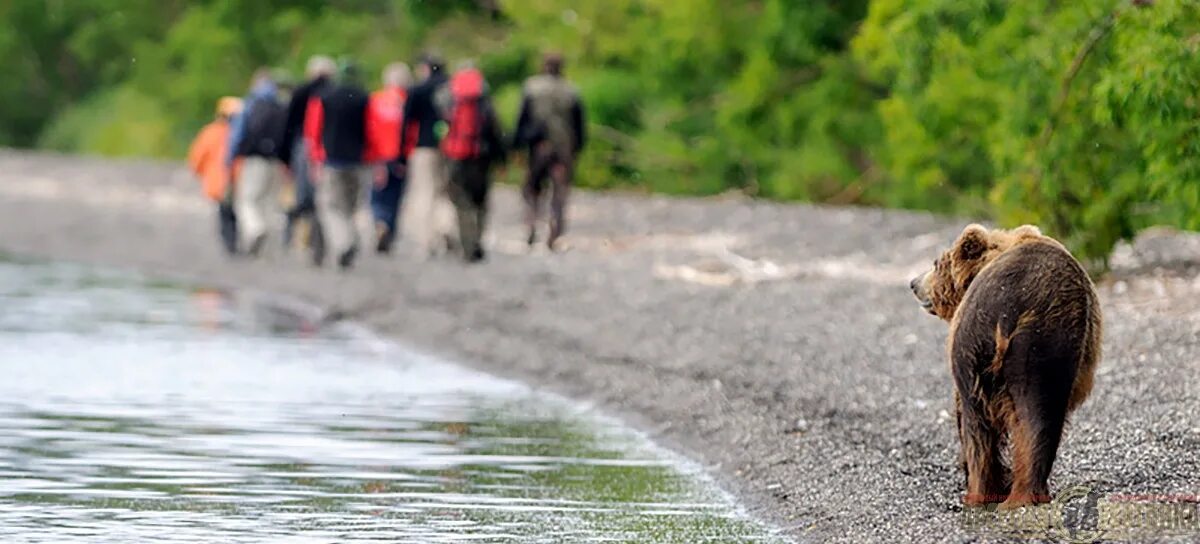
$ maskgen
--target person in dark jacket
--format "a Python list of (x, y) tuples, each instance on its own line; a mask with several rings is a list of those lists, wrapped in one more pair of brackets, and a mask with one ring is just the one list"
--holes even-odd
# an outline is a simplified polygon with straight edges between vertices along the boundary
[(320, 97), (311, 99), (306, 117), (305, 135), (308, 140), (313, 161), (320, 171), (316, 197), (317, 211), (326, 245), (343, 269), (351, 267), (358, 250), (358, 234), (353, 220), (371, 173), (365, 161), (368, 149), (367, 126), (369, 94), (361, 84), (357, 65), (345, 61), (339, 69), (338, 81), (324, 91)]
[(565, 213), (577, 156), (586, 142), (586, 127), (582, 102), (577, 89), (563, 77), (563, 56), (556, 54), (547, 54), (544, 59), (542, 73), (527, 80), (514, 139), (514, 148), (529, 148), (528, 175), (523, 191), (526, 207), (526, 225), (528, 229), (528, 244), (532, 246), (536, 241), (536, 225), (546, 178), (551, 180), (551, 205), (547, 245), (552, 251), (565, 230)]
[(315, 261), (323, 260), (323, 241), (316, 213), (314, 180), (309, 169), (310, 158), (306, 141), (303, 137), (304, 123), (309, 101), (313, 96), (319, 96), (330, 85), (330, 81), (336, 71), (336, 63), (330, 57), (318, 55), (310, 58), (306, 70), (307, 81), (295, 89), (288, 105), (286, 126), (281, 158), (291, 171), (295, 193), (295, 202), (287, 211), (283, 242), (285, 246), (290, 246), (296, 224), (303, 219), (308, 219), (310, 227), (310, 245)]
[[(420, 82), (409, 90), (403, 113), (404, 127), (416, 122), (416, 147), (409, 156), (406, 163), (408, 184), (403, 201), (402, 219), (406, 238), (414, 244), (418, 258), (426, 258), (449, 248), (454, 236), (454, 209), (447, 197), (444, 159), (439, 149), (439, 127), (443, 124), (434, 96), (446, 83), (443, 62), (435, 56), (426, 55), (417, 66), (417, 75)], [(408, 129), (401, 128), (400, 149), (407, 149), (408, 142), (413, 136)]]

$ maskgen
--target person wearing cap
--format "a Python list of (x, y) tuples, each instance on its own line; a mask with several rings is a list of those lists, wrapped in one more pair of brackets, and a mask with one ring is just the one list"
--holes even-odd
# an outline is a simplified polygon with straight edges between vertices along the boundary
[(197, 177), (206, 196), (217, 204), (218, 230), (225, 252), (230, 255), (236, 255), (238, 246), (236, 217), (232, 202), (231, 171), (225, 164), (230, 128), (230, 120), (242, 111), (242, 100), (235, 97), (223, 97), (217, 102), (215, 119), (202, 128), (189, 148), (187, 162), (190, 169)]
[(417, 125), (415, 135), (406, 129), (400, 131), (400, 149), (406, 149), (415, 136), (415, 148), (405, 162), (408, 182), (401, 215), (406, 236), (414, 245), (417, 257), (423, 259), (448, 250), (455, 244), (455, 211), (447, 195), (446, 165), (439, 147), (439, 129), (445, 127), (434, 98), (446, 82), (443, 62), (436, 56), (427, 53), (417, 66), (418, 84), (409, 89), (403, 115), (406, 127), (411, 122)]
[(358, 233), (353, 220), (370, 173), (365, 161), (369, 145), (367, 129), (368, 92), (361, 86), (358, 67), (353, 62), (343, 61), (339, 67), (337, 81), (310, 103), (305, 119), (305, 133), (314, 167), (319, 172), (316, 199), (317, 212), (327, 250), (335, 257), (340, 268), (347, 269), (352, 266), (358, 251)]
[[(415, 133), (410, 133), (405, 150), (400, 148), (400, 133), (404, 107), (407, 97), (407, 87), (412, 84), (412, 74), (407, 64), (399, 62), (387, 65), (383, 72), (383, 87), (371, 95), (368, 107), (367, 129), (369, 138), (368, 161), (376, 165), (375, 178), (370, 197), (371, 207), (376, 229), (376, 253), (387, 254), (392, 247), (396, 234), (400, 203), (404, 193), (406, 180), (402, 163), (411, 153), (416, 143)], [(411, 132), (416, 129), (417, 123), (410, 122), (405, 124)]]
[(586, 127), (582, 102), (577, 89), (563, 77), (564, 60), (560, 54), (551, 53), (544, 56), (542, 73), (529, 78), (524, 85), (523, 98), (513, 142), (513, 148), (529, 148), (528, 175), (522, 192), (526, 205), (526, 225), (528, 229), (528, 244), (532, 246), (537, 240), (537, 223), (546, 180), (550, 181), (550, 213), (547, 245), (552, 251), (565, 230), (567, 199), (572, 182), (576, 158), (586, 142)]
[(303, 133), (305, 117), (310, 99), (321, 94), (329, 85), (337, 69), (336, 62), (328, 56), (316, 55), (309, 59), (306, 68), (307, 81), (294, 90), (288, 105), (284, 142), (282, 149), (286, 155), (281, 159), (290, 167), (295, 191), (295, 203), (287, 211), (283, 242), (285, 246), (290, 246), (295, 226), (301, 219), (308, 219), (310, 227), (309, 244), (315, 258), (323, 258), (323, 242), (316, 214), (314, 181), (309, 169), (309, 153)]

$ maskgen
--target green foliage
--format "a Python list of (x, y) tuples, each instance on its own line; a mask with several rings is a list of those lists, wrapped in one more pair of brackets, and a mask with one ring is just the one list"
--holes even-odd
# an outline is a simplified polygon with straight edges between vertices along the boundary
[[(43, 131), (38, 146), (61, 151), (85, 150), (89, 152), (112, 156), (170, 156), (177, 152), (172, 143), (172, 127), (166, 110), (151, 98), (130, 87), (120, 87), (115, 90), (99, 94), (59, 116)], [(122, 112), (121, 118), (110, 115), (114, 111)]]
[(165, 32), (159, 22), (171, 18), (182, 3), (178, 1), (148, 0), (30, 1), (0, 2), (0, 17), (5, 23), (0, 30), (0, 58), (5, 59), (5, 75), (0, 80), (0, 145), (28, 146), (34, 143), (46, 123), (58, 112), (98, 89), (114, 85), (128, 76), (132, 69), (135, 49), (140, 42), (157, 40)]
[(878, 83), (892, 90), (877, 109), (886, 132), (878, 156), (893, 188), (885, 193), (888, 204), (950, 210), (989, 211), (1004, 224), (1038, 223), (1086, 257), (1102, 262), (1114, 242), (1149, 224), (1162, 223), (1199, 228), (1197, 182), (1200, 164), (1196, 101), (1200, 87), (1200, 67), (1195, 60), (1200, 41), (1200, 4), (1186, 0), (1159, 0), (1148, 5), (1122, 0), (1074, 3), (1040, 0), (1019, 3), (981, 0), (881, 0), (872, 3), (870, 14), (854, 43), (854, 53)]
[(97, 153), (179, 156), (221, 95), (243, 93), (252, 70), (270, 64), (297, 79), (310, 54), (351, 54), (372, 73), (395, 59), (411, 59), (429, 47), (453, 60), (474, 57), (488, 74), (503, 121), (513, 124), (523, 80), (536, 71), (542, 50), (561, 50), (586, 102), (592, 140), (579, 165), (579, 184), (597, 188), (626, 187), (673, 193), (710, 194), (733, 190), (773, 198), (918, 208), (990, 218), (1004, 224), (1037, 223), (1086, 257), (1102, 260), (1115, 241), (1153, 223), (1200, 229), (1200, 124), (1196, 110), (1200, 94), (1200, 4), (1191, 0), (1101, 0), (1071, 3), (1054, 0), (570, 0), (69, 0), (0, 2), (0, 54), (11, 60), (10, 76), (0, 80), (0, 145), (34, 145)]

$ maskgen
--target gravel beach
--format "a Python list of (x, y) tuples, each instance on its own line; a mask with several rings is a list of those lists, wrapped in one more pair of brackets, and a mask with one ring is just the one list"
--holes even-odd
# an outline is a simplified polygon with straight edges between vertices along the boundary
[[(702, 463), (757, 516), (801, 542), (990, 542), (998, 529), (976, 528), (962, 512), (951, 382), (943, 352), (947, 326), (919, 309), (906, 284), (958, 234), (966, 221), (911, 212), (769, 203), (742, 199), (689, 199), (576, 192), (567, 252), (525, 251), (516, 192), (504, 187), (494, 193), (490, 260), (473, 268), (448, 259), (419, 263), (402, 254), (382, 259), (368, 254), (351, 273), (311, 268), (297, 255), (274, 254), (258, 262), (228, 260), (219, 252), (212, 210), (195, 182), (175, 163), (110, 160), (0, 151), (0, 252), (129, 268), (160, 276), (290, 296), (321, 306), (331, 318), (352, 319), (390, 337), (498, 375), (511, 377), (597, 406)], [(1193, 265), (1159, 266), (1144, 255), (1179, 257), (1156, 242), (1121, 250), (1115, 273), (1100, 283), (1105, 314), (1104, 352), (1092, 397), (1075, 415), (1055, 467), (1051, 490), (1086, 489), (1092, 499), (1122, 495), (1200, 502), (1200, 279)], [(1070, 518), (1076, 539), (1114, 538), (1085, 499)], [(1194, 542), (1200, 538), (1200, 521), (1175, 534), (1132, 532), (1133, 540)]]

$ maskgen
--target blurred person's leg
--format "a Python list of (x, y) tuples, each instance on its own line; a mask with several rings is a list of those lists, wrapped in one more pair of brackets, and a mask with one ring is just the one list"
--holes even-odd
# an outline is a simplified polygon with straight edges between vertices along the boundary
[(317, 192), (317, 208), (320, 219), (327, 251), (337, 258), (339, 266), (346, 268), (351, 266), (357, 252), (357, 233), (354, 223), (354, 217), (362, 191), (362, 184), (365, 170), (360, 167), (340, 167), (326, 166)]
[(405, 190), (405, 176), (396, 176), (394, 170), (390, 165), (384, 167), (384, 184), (373, 184), (371, 192), (371, 207), (377, 233), (376, 252), (385, 253), (389, 252), (397, 233), (397, 225), (401, 203)]
[(326, 247), (324, 235), (318, 215), (315, 202), (316, 200), (315, 195), (313, 199), (312, 211), (308, 214), (310, 218), (310, 223), (307, 242), (310, 250), (310, 253), (313, 264), (319, 266), (323, 263), (326, 252)]
[(481, 260), (486, 256), (482, 244), (483, 235), (487, 228), (487, 224), (489, 209), (489, 196), (492, 183), (490, 160), (478, 160), (478, 174), (475, 180), (476, 184), (468, 188), (470, 192), (470, 196), (474, 205), (474, 222), (476, 229), (474, 236), (475, 245), (473, 251), (468, 254), (468, 259), (476, 262)]
[(227, 254), (232, 255), (237, 255), (238, 239), (237, 219), (231, 202), (220, 202), (218, 205), (218, 217), (219, 231), (223, 246)]
[(454, 204), (450, 201), (449, 190), (449, 173), (446, 160), (439, 150), (436, 155), (435, 180), (436, 192), (435, 190), (434, 214), (432, 220), (434, 234), (433, 238), (434, 248), (439, 253), (455, 251), (461, 247), (459, 237), (457, 215)]
[(486, 219), (486, 202), (489, 186), (487, 175), (488, 162), (476, 159), (464, 161), (449, 161), (449, 177), (448, 192), (451, 200), (456, 209), (462, 253), (467, 262), (476, 262), (484, 258), (481, 241)]
[[(315, 190), (313, 183), (307, 147), (306, 143), (301, 139), (295, 145), (290, 166), (293, 176), (295, 195), (295, 200), (293, 206), (287, 210), (283, 241), (285, 247), (291, 247), (295, 226), (300, 219), (306, 216), (315, 217)], [(319, 230), (314, 225), (313, 230)]]
[(552, 184), (550, 226), (550, 232), (547, 241), (547, 246), (553, 251), (558, 239), (565, 233), (566, 225), (566, 209), (573, 179), (574, 167), (573, 157), (556, 157), (549, 169), (549, 175)]
[(344, 189), (345, 169), (326, 165), (321, 170), (320, 179), (317, 186), (316, 206), (326, 249), (336, 257), (340, 257), (343, 252), (350, 248), (351, 232), (353, 228), (348, 212), (350, 204), (344, 197)]
[(408, 183), (400, 215), (405, 231), (405, 237), (411, 241), (416, 255), (420, 258), (427, 258), (433, 254), (435, 233), (434, 226), (435, 207), (439, 190), (439, 176), (435, 170), (439, 167), (438, 160), (438, 151), (426, 148), (418, 148), (413, 151), (408, 162)]
[(525, 202), (525, 222), (528, 232), (527, 244), (531, 246), (536, 242), (537, 223), (540, 217), (542, 197), (549, 168), (549, 154), (544, 150), (536, 147), (530, 150), (527, 165), (528, 169), (527, 177), (522, 189), (522, 195)]
[(259, 253), (266, 238), (268, 221), (267, 212), (272, 194), (271, 190), (275, 166), (270, 160), (260, 157), (249, 156), (243, 159), (235, 194), (235, 212), (238, 218), (241, 237), (244, 249), (249, 255), (254, 256)]
[[(355, 257), (358, 253), (360, 245), (360, 232), (355, 221), (360, 215), (360, 210), (366, 204), (372, 180), (372, 171), (368, 166), (360, 165), (349, 169), (343, 190), (348, 203), (347, 215), (350, 226), (350, 250), (340, 254), (339, 264), (344, 268), (350, 267), (353, 263)], [(362, 219), (366, 220), (369, 214), (364, 210)]]

